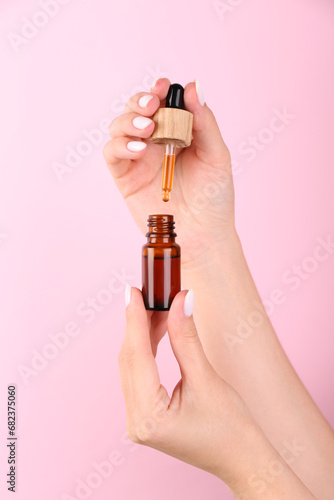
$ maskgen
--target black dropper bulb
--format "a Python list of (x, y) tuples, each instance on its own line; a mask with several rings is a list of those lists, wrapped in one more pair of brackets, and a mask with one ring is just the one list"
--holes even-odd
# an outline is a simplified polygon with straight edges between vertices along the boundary
[(166, 108), (171, 108), (184, 109), (184, 98), (183, 100), (184, 92), (184, 88), (179, 84), (171, 84), (169, 88), (168, 93), (166, 99)]

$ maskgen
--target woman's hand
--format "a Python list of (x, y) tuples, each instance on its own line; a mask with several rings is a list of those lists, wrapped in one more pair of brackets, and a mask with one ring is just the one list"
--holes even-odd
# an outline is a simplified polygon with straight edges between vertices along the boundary
[(229, 152), (223, 140), (213, 113), (206, 105), (200, 90), (196, 91), (198, 84), (188, 83), (185, 88), (184, 99), (186, 109), (194, 114), (193, 131), (193, 140), (190, 147), (177, 150), (173, 188), (170, 202), (164, 204), (161, 197), (161, 187), (162, 165), (164, 150), (162, 146), (152, 144), (149, 139), (153, 132), (155, 124), (151, 119), (159, 107), (163, 105), (171, 82), (165, 78), (157, 81), (150, 94), (140, 93), (133, 96), (126, 105), (124, 114), (115, 118), (110, 125), (110, 133), (112, 140), (107, 143), (104, 149), (105, 160), (124, 199), (135, 221), (142, 232), (146, 234), (146, 220), (150, 213), (174, 213), (179, 240), (183, 253), (182, 265), (190, 268), (205, 260), (207, 251), (219, 246), (222, 241), (234, 234), (234, 193)]
[[(192, 317), (193, 293), (181, 291), (175, 298), (168, 314), (145, 311), (141, 291), (128, 286), (127, 291), (128, 304), (126, 312), (127, 327), (119, 358), (122, 387), (126, 403), (128, 435), (134, 442), (147, 445), (214, 474), (226, 482), (235, 493), (245, 499), (256, 499), (287, 498), (284, 493), (290, 493), (289, 498), (299, 499), (314, 498), (292, 472), (271, 446), (255, 423), (246, 406), (235, 390), (218, 376), (205, 355)], [(180, 368), (181, 378), (170, 397), (160, 382), (155, 356), (158, 343), (167, 329), (173, 351)]]
[[(145, 310), (141, 292), (135, 288), (131, 288), (131, 299), (126, 312), (127, 324), (125, 336), (119, 357), (122, 386), (127, 408), (127, 432), (133, 441), (151, 446), (189, 463), (218, 475), (225, 460), (230, 467), (233, 457), (229, 456), (233, 450), (234, 456), (237, 443), (240, 439), (239, 432), (242, 427), (247, 432), (250, 419), (248, 411), (236, 392), (218, 376), (206, 358), (192, 318), (192, 292), (181, 292), (175, 297), (166, 321), (166, 313), (149, 312)], [(161, 385), (157, 366), (154, 356), (158, 342), (168, 328), (172, 349), (179, 364), (182, 378), (175, 388), (172, 397), (168, 395), (166, 389)], [(236, 457), (235, 469), (239, 469), (239, 458)]]

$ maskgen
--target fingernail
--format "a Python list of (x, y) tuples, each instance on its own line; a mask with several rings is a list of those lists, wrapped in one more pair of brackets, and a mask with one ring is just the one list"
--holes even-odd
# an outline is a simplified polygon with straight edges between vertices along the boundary
[(198, 80), (196, 78), (194, 81), (196, 86), (196, 90), (199, 103), (202, 106), (204, 106), (205, 102), (204, 94), (201, 86)]
[(129, 304), (131, 299), (131, 286), (128, 284), (127, 283), (125, 290), (125, 300), (126, 308)]
[(139, 152), (145, 149), (147, 145), (146, 144), (145, 142), (141, 141), (131, 141), (127, 143), (127, 147), (130, 151), (135, 152)]
[(184, 301), (184, 305), (183, 307), (184, 313), (186, 317), (190, 317), (192, 315), (194, 306), (194, 294), (192, 290), (189, 290), (186, 295)]
[(134, 127), (141, 130), (144, 129), (149, 126), (152, 122), (152, 120), (146, 117), (138, 116), (134, 118), (132, 122)]
[(153, 99), (153, 96), (148, 94), (141, 97), (138, 102), (140, 107), (143, 108), (145, 108), (151, 99)]
[(157, 82), (160, 78), (156, 78), (152, 83), (151, 88), (152, 90), (154, 88)]

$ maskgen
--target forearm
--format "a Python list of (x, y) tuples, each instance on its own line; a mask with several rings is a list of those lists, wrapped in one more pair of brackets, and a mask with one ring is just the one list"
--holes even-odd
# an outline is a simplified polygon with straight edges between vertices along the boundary
[(251, 447), (245, 450), (242, 460), (247, 462), (241, 467), (237, 476), (232, 476), (228, 485), (235, 496), (237, 500), (288, 500), (292, 499), (297, 500), (316, 500), (313, 495), (281, 457), (264, 436), (259, 429), (253, 433), (253, 443)]
[(312, 400), (293, 369), (278, 340), (263, 306), (247, 266), (238, 237), (233, 233), (223, 249), (213, 250), (202, 260), (183, 270), (183, 287), (194, 289), (195, 299), (195, 308), (194, 315), (205, 351), (216, 371), (236, 389), (245, 401), (260, 426), (277, 450), (315, 494), (324, 499), (329, 498), (331, 488), (329, 483), (334, 477), (333, 470), (334, 456), (332, 431)]

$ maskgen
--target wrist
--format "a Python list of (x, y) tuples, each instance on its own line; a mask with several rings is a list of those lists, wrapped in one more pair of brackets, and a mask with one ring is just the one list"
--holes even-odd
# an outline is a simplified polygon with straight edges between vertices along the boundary
[(272, 453), (272, 447), (255, 421), (251, 418), (248, 418), (240, 424), (237, 439), (233, 446), (233, 452), (227, 464), (223, 456), (215, 474), (220, 479), (232, 490), (237, 499), (247, 500), (260, 499), (260, 496), (254, 496), (254, 492), (258, 495), (264, 491), (266, 485), (262, 479), (270, 461), (273, 460)]
[(212, 238), (207, 237), (196, 244), (201, 245), (201, 252), (190, 258), (186, 252), (183, 252), (181, 265), (182, 267), (182, 276), (185, 281), (197, 279), (202, 280), (204, 275), (206, 280), (217, 280), (217, 269), (226, 267), (230, 267), (233, 262), (237, 263), (240, 259), (244, 259), (241, 242), (234, 226), (224, 231), (224, 237), (219, 239), (214, 234)]

